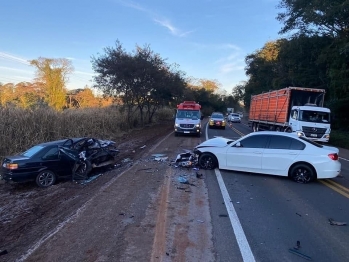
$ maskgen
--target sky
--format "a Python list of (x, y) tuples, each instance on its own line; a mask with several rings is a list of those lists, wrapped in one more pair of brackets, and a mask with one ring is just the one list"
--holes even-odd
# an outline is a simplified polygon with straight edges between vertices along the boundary
[(276, 8), (280, 0), (132, 0), (63, 0), (59, 1), (45, 0), (2, 0), (0, 4), (0, 83), (15, 83), (35, 80), (35, 68), (29, 65), (28, 60), (36, 59), (40, 57), (70, 59), (74, 68), (67, 85), (68, 90), (93, 86), (93, 72), (90, 58), (105, 55), (104, 48), (114, 47), (117, 39), (129, 54), (138, 46), (149, 45), (151, 50), (158, 54), (170, 64), (177, 64), (187, 77), (217, 81), (229, 94), (236, 85), (248, 79), (245, 73), (245, 57), (259, 49), (268, 41), (273, 41), (282, 37), (278, 33), (283, 25), (275, 17), (283, 10)]

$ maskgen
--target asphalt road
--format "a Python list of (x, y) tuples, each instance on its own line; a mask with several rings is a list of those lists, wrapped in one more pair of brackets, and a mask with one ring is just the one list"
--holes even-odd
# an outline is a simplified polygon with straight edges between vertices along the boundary
[[(349, 195), (349, 162), (345, 151), (341, 149), (342, 176), (332, 179), (319, 180), (309, 184), (298, 184), (284, 177), (271, 176), (220, 170), (207, 171), (207, 184), (211, 211), (213, 230), (213, 235), (218, 261), (303, 261), (307, 260), (318, 261), (349, 261), (349, 230), (348, 226), (331, 225), (329, 219), (339, 222), (349, 222), (349, 209), (347, 208)], [(211, 138), (215, 136), (223, 136), (229, 138), (236, 139), (252, 131), (245, 123), (235, 123), (224, 130), (206, 129), (206, 138)], [(298, 249), (294, 249), (298, 242)]]

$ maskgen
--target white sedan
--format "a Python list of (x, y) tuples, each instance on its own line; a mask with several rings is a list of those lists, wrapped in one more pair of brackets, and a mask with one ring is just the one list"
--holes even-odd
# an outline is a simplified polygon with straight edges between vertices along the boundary
[(326, 146), (315, 143), (302, 137), (299, 137), (291, 133), (287, 133), (266, 131), (251, 133), (237, 140), (233, 140), (221, 137), (212, 138), (202, 143), (195, 147), (194, 152), (198, 157), (198, 162), (201, 168), (210, 169), (218, 168), (222, 169), (249, 172), (283, 176), (287, 176), (299, 183), (307, 183), (316, 179), (333, 178), (339, 176), (341, 169), (341, 164), (338, 160), (338, 156), (339, 150), (334, 147)]

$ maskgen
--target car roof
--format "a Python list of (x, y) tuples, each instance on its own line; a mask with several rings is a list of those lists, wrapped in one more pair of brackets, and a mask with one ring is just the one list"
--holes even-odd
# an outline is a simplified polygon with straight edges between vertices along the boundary
[(63, 145), (67, 140), (71, 139), (73, 142), (74, 143), (82, 139), (84, 139), (84, 137), (80, 137), (82, 138), (70, 138), (59, 140), (44, 142), (36, 145), (43, 146), (58, 145)]

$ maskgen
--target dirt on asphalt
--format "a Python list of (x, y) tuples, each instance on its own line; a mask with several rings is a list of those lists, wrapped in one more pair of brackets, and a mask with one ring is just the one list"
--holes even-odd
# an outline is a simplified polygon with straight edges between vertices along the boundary
[[(0, 261), (110, 261), (214, 261), (211, 221), (208, 203), (207, 189), (205, 183), (206, 172), (202, 170), (197, 171), (190, 168), (177, 167), (171, 162), (179, 154), (191, 149), (202, 140), (197, 137), (175, 137), (173, 133), (173, 123), (145, 127), (141, 130), (136, 130), (116, 140), (120, 150), (119, 159), (120, 166), (107, 170), (100, 170), (101, 175), (91, 182), (84, 184), (69, 181), (61, 181), (48, 188), (38, 188), (34, 183), (18, 184), (0, 183), (0, 252), (7, 253), (0, 256)], [(161, 161), (153, 160), (152, 153), (168, 155), (168, 160)], [(180, 176), (185, 177), (189, 182), (184, 184), (178, 180)]]

